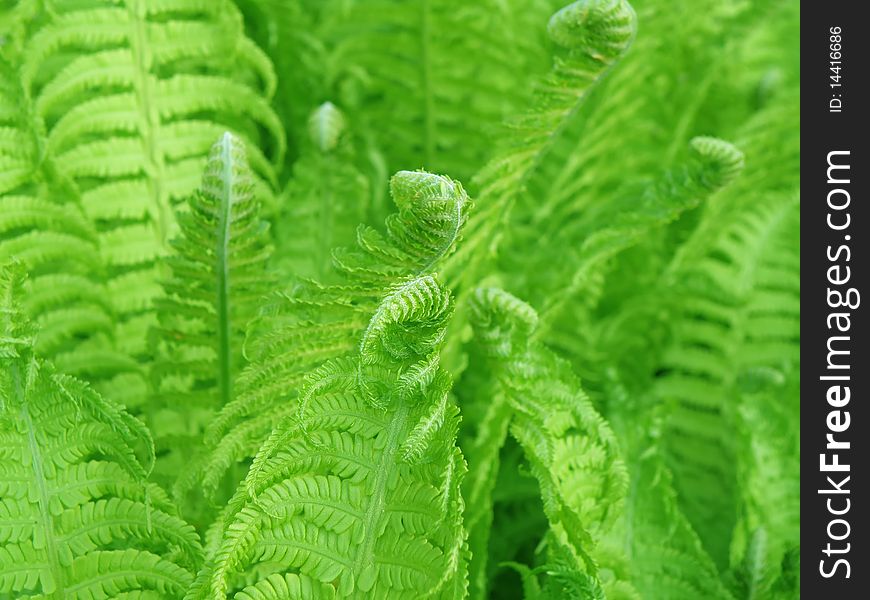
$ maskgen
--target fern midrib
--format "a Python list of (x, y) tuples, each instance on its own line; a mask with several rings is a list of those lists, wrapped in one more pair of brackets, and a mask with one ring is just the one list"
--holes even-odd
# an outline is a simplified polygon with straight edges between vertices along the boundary
[(64, 572), (59, 560), (52, 519), (49, 509), (50, 495), (43, 467), (43, 460), (39, 443), (36, 438), (33, 422), (28, 409), (28, 390), (21, 385), (21, 375), (18, 364), (13, 364), (11, 369), (15, 390), (15, 395), (22, 400), (21, 417), (28, 432), (28, 442), (32, 469), (37, 488), (38, 496), (37, 500), (40, 516), (40, 523), (45, 541), (48, 564), (52, 577), (55, 583), (55, 589), (51, 597), (57, 600), (62, 600), (65, 596), (65, 587)]
[(374, 547), (379, 529), (379, 524), (385, 513), (385, 502), (387, 481), (391, 471), (395, 464), (395, 458), (399, 448), (401, 435), (406, 430), (410, 409), (406, 402), (398, 400), (400, 404), (390, 421), (386, 434), (386, 440), (384, 450), (380, 461), (378, 462), (374, 480), (363, 520), (363, 528), (362, 539), (357, 547), (357, 551), (353, 561), (353, 571), (354, 579), (358, 578), (366, 566), (372, 563), (374, 551)]
[(143, 169), (147, 177), (147, 183), (152, 199), (148, 210), (156, 222), (158, 238), (161, 244), (167, 244), (173, 219), (167, 196), (162, 185), (165, 178), (165, 158), (158, 148), (157, 137), (152, 115), (156, 114), (152, 101), (153, 93), (147, 55), (147, 34), (145, 30), (145, 0), (127, 0), (125, 4), (132, 29), (129, 36), (130, 48), (135, 67), (134, 80), (134, 87), (140, 114), (139, 125), (147, 162)]
[[(73, 594), (74, 599), (77, 591), (93, 586), (99, 582), (109, 580), (124, 580), (131, 578), (138, 581), (140, 577), (146, 581), (155, 580), (166, 582), (168, 588), (184, 591), (178, 580), (174, 578), (169, 574), (156, 569), (150, 569), (147, 567), (137, 569), (134, 568), (114, 569), (108, 572), (104, 572), (69, 587), (69, 591)], [(111, 550), (103, 552), (124, 552), (121, 550)], [(129, 591), (135, 591), (134, 587)]]
[(216, 245), (217, 298), (216, 302), (218, 341), (218, 379), (220, 406), (226, 406), (231, 398), (231, 339), (229, 307), (230, 287), (229, 258), (228, 260), (232, 209), (234, 201), (233, 194), (233, 159), (231, 149), (232, 141), (229, 134), (225, 133), (221, 142), (221, 152), (222, 168), (221, 179), (222, 187), (220, 200), (219, 217)]

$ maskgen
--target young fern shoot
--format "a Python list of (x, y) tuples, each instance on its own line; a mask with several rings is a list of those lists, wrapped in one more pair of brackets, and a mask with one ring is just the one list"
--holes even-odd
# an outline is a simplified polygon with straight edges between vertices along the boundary
[(245, 364), (242, 349), (246, 328), (256, 313), (260, 299), (270, 289), (272, 281), (265, 270), (271, 251), (268, 224), (261, 219), (261, 207), (243, 142), (227, 131), (211, 148), (200, 188), (193, 194), (186, 210), (177, 216), (180, 232), (172, 243), (175, 253), (166, 259), (172, 275), (163, 282), (164, 294), (155, 304), (159, 324), (151, 331), (155, 358), (151, 371), (155, 397), (148, 413), (152, 426), (163, 434), (158, 440), (159, 450), (176, 452), (173, 472), (178, 475), (206, 426), (218, 411), (234, 399), (233, 382)]
[[(537, 278), (537, 270), (530, 270), (528, 289), (543, 302), (541, 336), (558, 336), (559, 317), (569, 323), (577, 316), (560, 314), (565, 307), (577, 307), (576, 297), (584, 293), (591, 295), (590, 285), (607, 265), (609, 260), (628, 249), (649, 239), (651, 235), (662, 231), (686, 213), (695, 209), (731, 183), (743, 171), (744, 155), (737, 147), (726, 141), (700, 135), (689, 143), (690, 157), (680, 168), (669, 170), (647, 187), (641, 195), (602, 208), (587, 219), (580, 218), (577, 226), (565, 226), (556, 236), (550, 247), (572, 254), (571, 259), (564, 261), (566, 273), (554, 279), (561, 282), (570, 282), (556, 292), (547, 282)], [(577, 339), (576, 331), (569, 334)]]
[(465, 535), (462, 523), (463, 502), (459, 490), (466, 464), (455, 443), (459, 411), (449, 397), (451, 380), (437, 365), (437, 356), (452, 307), (450, 295), (427, 274), (393, 288), (381, 302), (363, 334), (356, 354), (327, 362), (311, 373), (296, 409), (277, 426), (257, 454), (245, 481), (240, 486), (211, 537), (215, 540), (208, 565), (199, 576), (187, 600), (260, 597), (271, 598), (275, 584), (291, 578), (295, 584), (318, 590), (316, 598), (463, 598), (465, 591)]
[(293, 169), (293, 175), (282, 196), (280, 217), (276, 220), (275, 238), (276, 246), (275, 258), (276, 268), (301, 277), (311, 277), (325, 283), (330, 280), (332, 251), (339, 241), (351, 240), (359, 223), (366, 221), (371, 195), (369, 181), (354, 165), (355, 154), (351, 138), (352, 133), (344, 113), (331, 102), (325, 102), (316, 108), (309, 117), (306, 143)]
[(511, 123), (513, 130), (497, 153), (475, 177), (474, 182), (481, 208), (469, 222), (467, 241), (446, 266), (445, 275), (450, 283), (461, 280), (475, 285), (482, 264), (491, 251), (501, 225), (507, 217), (518, 195), (523, 192), (528, 179), (546, 154), (550, 146), (583, 101), (587, 93), (630, 47), (636, 32), (636, 18), (633, 8), (626, 0), (578, 0), (556, 12), (549, 21), (548, 32), (551, 39), (560, 50), (552, 70), (536, 90), (531, 109)]
[(327, 361), (352, 351), (384, 294), (396, 285), (434, 270), (454, 248), (466, 218), (469, 201), (461, 185), (446, 177), (423, 172), (401, 171), (391, 179), (391, 193), (400, 211), (387, 218), (385, 234), (364, 225), (358, 228), (356, 249), (345, 248), (334, 251), (334, 263), (338, 280), (330, 286), (302, 279), (284, 293), (274, 294), (251, 327), (245, 349), (246, 357), (252, 362), (238, 377), (236, 396), (211, 423), (205, 437), (207, 451), (198, 468), (202, 474), (206, 490), (214, 492), (230, 466), (253, 456), (276, 423), (296, 410), (296, 399), (307, 375)]
[(166, 259), (172, 276), (162, 283), (166, 294), (156, 302), (159, 324), (155, 331), (158, 358), (154, 373), (155, 382), (158, 386), (180, 381), (187, 390), (172, 390), (173, 404), (191, 403), (218, 409), (233, 399), (232, 383), (244, 363), (241, 349), (247, 324), (256, 313), (258, 300), (271, 288), (265, 267), (271, 253), (268, 224), (260, 218), (261, 204), (254, 193), (253, 176), (247, 163), (244, 144), (228, 131), (212, 147), (199, 189), (192, 196), (187, 210), (178, 214), (180, 234), (172, 243), (176, 253)]

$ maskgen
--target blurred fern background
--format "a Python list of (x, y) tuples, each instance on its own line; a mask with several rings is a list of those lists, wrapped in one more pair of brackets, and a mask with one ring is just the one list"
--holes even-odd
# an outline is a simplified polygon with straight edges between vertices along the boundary
[(0, 599), (441, 599), (784, 600), (799, 598), (800, 164), (800, 3), (787, 0), (191, 0), (3, 0), (0, 4)]

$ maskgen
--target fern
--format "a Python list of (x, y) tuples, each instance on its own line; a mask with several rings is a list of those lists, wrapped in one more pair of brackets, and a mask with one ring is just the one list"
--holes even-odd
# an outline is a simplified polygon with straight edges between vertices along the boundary
[[(792, 235), (797, 229), (786, 225), (795, 206), (791, 201), (745, 213), (721, 238), (713, 254), (703, 260), (704, 279), (697, 281), (698, 291), (683, 303), (686, 316), (681, 320), (674, 344), (664, 355), (662, 365), (665, 372), (657, 384), (657, 393), (674, 405), (669, 420), (667, 446), (672, 454), (677, 488), (681, 492), (687, 514), (707, 542), (720, 565), (727, 564), (729, 532), (736, 522), (737, 511), (735, 459), (737, 452), (731, 442), (736, 428), (729, 398), (734, 392), (735, 376), (749, 369), (794, 363), (798, 358), (799, 307), (795, 287), (798, 270), (797, 246), (778, 237)], [(692, 275), (685, 272), (680, 277), (688, 280)]]
[[(711, 205), (660, 275), (663, 279), (616, 313), (604, 330), (607, 341), (595, 341), (605, 351), (631, 344), (622, 373), (611, 366), (600, 376), (611, 419), (620, 429), (650, 410), (650, 403), (665, 400), (663, 447), (656, 450), (674, 471), (675, 499), (721, 570), (735, 569), (736, 588), (750, 589), (754, 573), (765, 572), (764, 583), (770, 591), (786, 584), (789, 554), (797, 542), (796, 532), (782, 529), (782, 523), (797, 523), (794, 508), (781, 510), (792, 503), (775, 500), (793, 494), (798, 481), (796, 455), (789, 459), (782, 449), (763, 477), (772, 497), (752, 500), (751, 518), (740, 509), (751, 505), (740, 497), (740, 489), (757, 489), (760, 479), (751, 484), (744, 477), (760, 475), (758, 453), (785, 447), (795, 449), (788, 440), (796, 429), (779, 420), (781, 430), (768, 447), (764, 434), (738, 436), (739, 431), (748, 431), (746, 415), (766, 405), (772, 415), (788, 415), (795, 395), (784, 384), (776, 395), (756, 397), (752, 381), (775, 382), (794, 370), (798, 360), (799, 294), (796, 204), (789, 180), (769, 179), (765, 187), (753, 167)], [(773, 549), (763, 542), (768, 526), (778, 529)], [(748, 156), (760, 156), (757, 139), (744, 141)], [(746, 194), (750, 186), (757, 196), (766, 198), (764, 205), (749, 204)], [(662, 314), (666, 315), (667, 331), (661, 334)], [(651, 385), (655, 398), (644, 397)], [(637, 360), (637, 356), (652, 356), (652, 361)], [(785, 577), (777, 584), (781, 568)], [(748, 392), (747, 405), (740, 399)]]
[(484, 254), (498, 233), (497, 225), (504, 219), (532, 173), (548, 150), (553, 139), (583, 100), (586, 94), (609, 68), (614, 65), (631, 44), (636, 32), (635, 14), (630, 4), (622, 0), (579, 0), (561, 9), (550, 18), (547, 31), (551, 39), (562, 51), (549, 74), (540, 85), (533, 101), (534, 108), (513, 123), (514, 132), (510, 140), (475, 177), (478, 198), (482, 208), (469, 225), (468, 240), (463, 249), (456, 254), (447, 271), (449, 277), (474, 277)]
[(588, 402), (567, 367), (547, 351), (528, 342), (538, 319), (536, 313), (526, 304), (498, 289), (483, 289), (476, 292), (473, 302), (474, 317), (483, 356), (494, 362), (493, 366), (471, 364), (470, 373), (492, 372), (495, 380), (468, 384), (478, 402), (483, 404), (485, 413), (480, 416), (478, 429), (465, 444), (472, 467), (468, 480), (468, 524), (471, 550), (474, 557), (471, 568), (473, 597), (485, 596), (485, 561), (488, 533), (492, 516), (491, 496), (498, 467), (498, 455), (509, 430), (521, 446), (532, 474), (538, 481), (544, 511), (549, 521), (554, 545), (565, 547), (571, 567), (585, 580), (596, 581), (597, 569), (593, 556), (595, 542), (612, 519), (626, 485), (625, 474), (613, 434)]
[(165, 596), (180, 596), (188, 586), (200, 561), (201, 548), (195, 530), (175, 515), (163, 492), (145, 480), (154, 460), (150, 435), (140, 422), (112, 403), (104, 400), (85, 383), (55, 371), (52, 366), (36, 357), (33, 350), (37, 333), (21, 315), (17, 299), (21, 293), (21, 268), (4, 267), (0, 276), (2, 335), (0, 381), (0, 455), (4, 459), (0, 474), (0, 595), (7, 597), (108, 598), (124, 592), (148, 591)]
[(787, 0), (575, 0), (15, 0), (0, 7), (0, 266), (0, 341), (0, 599), (39, 598), (236, 600), (366, 598), (791, 600), (800, 591), (800, 257), (799, 5)]
[[(234, 398), (233, 381), (243, 367), (242, 344), (247, 326), (256, 313), (258, 300), (270, 287), (265, 268), (271, 252), (267, 224), (260, 219), (260, 204), (254, 194), (253, 176), (248, 166), (242, 141), (226, 132), (212, 147), (200, 187), (189, 202), (188, 211), (179, 215), (180, 235), (173, 243), (175, 254), (166, 259), (173, 275), (163, 285), (165, 295), (156, 301), (158, 324), (150, 333), (155, 342), (152, 376), (155, 397), (149, 415), (152, 427), (164, 433), (158, 441), (161, 450), (174, 452), (176, 461), (182, 460), (195, 448), (203, 429), (216, 412)], [(176, 475), (180, 464), (164, 463), (166, 470)]]
[[(577, 229), (567, 227), (555, 236), (554, 242), (568, 248), (572, 247), (571, 241), (581, 239), (575, 257), (566, 263), (574, 270), (559, 278), (560, 281), (570, 281), (570, 285), (559, 295), (543, 301), (548, 329), (553, 327), (552, 322), (558, 320), (560, 309), (571, 304), (576, 295), (590, 292), (590, 283), (595, 281), (597, 270), (606, 268), (608, 260), (650, 237), (659, 229), (667, 226), (730, 183), (742, 171), (744, 158), (742, 152), (729, 143), (709, 137), (697, 137), (691, 141), (692, 158), (681, 168), (668, 173), (645, 190), (639, 201), (617, 202), (600, 211), (590, 210), (587, 218), (575, 219), (579, 221)], [(533, 278), (527, 285), (530, 290), (546, 289), (546, 283)]]
[(266, 103), (274, 88), (274, 74), (266, 56), (242, 35), (239, 14), (227, 1), (204, 3), (191, 0), (160, 2), (52, 2), (50, 9), (28, 0), (31, 13), (21, 49), (21, 82), (46, 130), (45, 152), (52, 157), (60, 175), (72, 181), (79, 190), (86, 215), (96, 224), (101, 255), (112, 275), (106, 283), (115, 310), (122, 319), (117, 332), (124, 351), (143, 353), (147, 329), (153, 321), (150, 302), (160, 294), (156, 267), (176, 229), (174, 206), (187, 197), (195, 186), (208, 148), (227, 128), (250, 141), (253, 167), (266, 183), (275, 180), (269, 158), (257, 149), (262, 139), (277, 162), (285, 146), (281, 125)]
[(254, 581), (292, 569), (302, 577), (333, 585), (338, 597), (462, 597), (464, 552), (460, 484), (465, 464), (454, 442), (458, 421), (457, 409), (449, 400), (450, 378), (433, 363), (451, 307), (449, 295), (428, 275), (396, 287), (382, 300), (362, 336), (357, 356), (327, 362), (311, 374), (297, 410), (278, 425), (256, 456), (248, 476), (231, 501), (221, 527), (222, 537), (190, 598), (224, 598), (238, 585), (264, 585)]
[(278, 421), (295, 410), (295, 400), (307, 374), (331, 358), (340, 357), (351, 350), (366, 326), (366, 315), (372, 312), (383, 294), (406, 279), (431, 271), (453, 248), (466, 217), (468, 199), (460, 184), (444, 177), (423, 172), (400, 172), (391, 179), (391, 192), (400, 211), (388, 217), (386, 235), (366, 226), (358, 228), (358, 250), (343, 249), (335, 252), (334, 261), (341, 283), (326, 286), (303, 280), (288, 293), (275, 295), (252, 326), (245, 352), (252, 364), (239, 376), (237, 397), (224, 407), (205, 433), (209, 453), (203, 467), (206, 489), (216, 490), (228, 466), (252, 455)]
[[(100, 260), (96, 232), (82, 211), (77, 194), (68, 182), (58, 176), (54, 163), (41, 155), (45, 143), (41, 120), (34, 116), (32, 104), (19, 83), (17, 69), (0, 58), (0, 129), (3, 133), (0, 154), (3, 175), (0, 179), (0, 261), (19, 260), (30, 274), (25, 282), (22, 302), (24, 313), (35, 320), (40, 332), (36, 347), (38, 353), (53, 360), (67, 373), (91, 379), (96, 385), (118, 400), (133, 402), (141, 399), (145, 383), (138, 364), (116, 350), (113, 337), (114, 315), (101, 281), (104, 274)], [(121, 385), (127, 386), (128, 393), (119, 393)]]
[(354, 165), (355, 148), (352, 142), (350, 128), (344, 113), (328, 101), (315, 108), (308, 120), (307, 139), (300, 158), (294, 166), (294, 174), (283, 194), (281, 215), (278, 220), (275, 238), (279, 245), (277, 249), (277, 268), (304, 277), (311, 277), (325, 282), (330, 276), (331, 254), (337, 240), (351, 240), (359, 223), (366, 221), (371, 197), (369, 181)]
[[(773, 65), (785, 75), (797, 65), (785, 57), (789, 46), (783, 42), (759, 41), (757, 33), (768, 31), (767, 22), (789, 23), (794, 10), (782, 2), (761, 2), (748, 5), (714, 2), (670, 2), (666, 10), (652, 2), (637, 6), (641, 32), (632, 50), (609, 76), (591, 91), (582, 109), (554, 143), (550, 154), (529, 182), (529, 192), (519, 198), (515, 217), (502, 245), (506, 249), (501, 268), (523, 283), (511, 289), (536, 304), (568, 307), (568, 312), (551, 326), (558, 316), (548, 309), (542, 309), (545, 337), (573, 360), (589, 386), (598, 385), (591, 378), (599, 376), (589, 368), (594, 341), (586, 338), (592, 328), (575, 328), (574, 323), (592, 318), (582, 312), (599, 306), (616, 313), (624, 298), (638, 289), (656, 285), (658, 271), (667, 265), (669, 250), (661, 245), (673, 229), (691, 230), (699, 215), (707, 210), (739, 206), (739, 202), (717, 202), (718, 190), (701, 190), (702, 208), (687, 213), (675, 226), (659, 227), (634, 240), (621, 264), (613, 267), (614, 256), (597, 266), (604, 274), (576, 268), (577, 258), (564, 256), (583, 246), (589, 236), (610, 227), (621, 205), (609, 199), (650, 196), (656, 193), (667, 202), (670, 185), (681, 180), (685, 151), (694, 136), (712, 134), (730, 141), (745, 154), (753, 170), (727, 185), (729, 198), (741, 198), (757, 185), (765, 185), (765, 172), (773, 179), (793, 172), (780, 163), (764, 166), (758, 161), (789, 159), (797, 149), (795, 128), (771, 130), (753, 111), (760, 109), (784, 123), (793, 123), (797, 116), (775, 100), (791, 96), (787, 85), (767, 86), (767, 98), (780, 106), (756, 106), (756, 87), (769, 78)], [(747, 118), (762, 126), (752, 136), (781, 145), (758, 154), (746, 131)], [(552, 275), (549, 259), (556, 253), (564, 258), (557, 263), (572, 271), (560, 276)], [(576, 276), (572, 286), (579, 295), (572, 300), (562, 294), (564, 279)], [(750, 67), (736, 56), (771, 57), (767, 64)], [(530, 244), (543, 245), (534, 255), (543, 262), (530, 265), (524, 251)], [(598, 298), (605, 281), (614, 292), (605, 300)], [(716, 65), (733, 65), (726, 81)], [(624, 288), (614, 290), (618, 277)], [(693, 81), (690, 90), (681, 82)]]

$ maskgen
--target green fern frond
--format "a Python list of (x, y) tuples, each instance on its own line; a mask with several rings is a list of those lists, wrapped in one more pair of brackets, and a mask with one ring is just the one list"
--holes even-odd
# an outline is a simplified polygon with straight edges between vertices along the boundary
[(798, 204), (789, 198), (779, 202), (748, 208), (720, 237), (709, 253), (672, 274), (687, 286), (677, 317), (673, 345), (665, 351), (659, 368), (664, 372), (655, 383), (655, 393), (672, 407), (666, 420), (665, 443), (683, 509), (720, 567), (727, 564), (729, 541), (737, 519), (737, 449), (735, 445), (737, 377), (749, 368), (795, 366), (799, 360), (799, 244), (795, 243), (799, 230), (795, 218)]
[(164, 295), (154, 302), (159, 324), (151, 331), (155, 358), (151, 373), (154, 397), (148, 412), (151, 426), (161, 432), (158, 444), (166, 455), (162, 461), (162, 475), (172, 480), (195, 449), (204, 428), (214, 414), (234, 398), (233, 382), (245, 364), (242, 347), (247, 326), (257, 312), (259, 300), (269, 290), (271, 279), (265, 270), (271, 251), (268, 226), (261, 218), (261, 206), (247, 161), (243, 141), (226, 132), (212, 147), (200, 187), (192, 197), (185, 212), (179, 214), (180, 235), (172, 243), (175, 253), (166, 259), (172, 276), (163, 282)]
[(156, 303), (160, 325), (154, 332), (161, 345), (157, 352), (160, 358), (155, 366), (154, 376), (158, 385), (169, 380), (187, 382), (187, 389), (168, 388), (158, 393), (173, 396), (172, 403), (191, 402), (214, 408), (226, 405), (233, 397), (232, 382), (243, 365), (241, 347), (247, 325), (256, 313), (258, 299), (268, 291), (269, 281), (264, 268), (271, 252), (267, 224), (259, 218), (261, 205), (255, 195), (252, 175), (247, 164), (243, 142), (226, 132), (212, 148), (199, 190), (192, 196), (187, 211), (178, 216), (181, 234), (173, 243), (176, 254), (166, 259), (173, 276), (164, 283), (165, 296)]
[(782, 371), (774, 369), (755, 369), (744, 373), (738, 385), (742, 393), (738, 414), (740, 431), (752, 433), (741, 435), (741, 459), (738, 477), (743, 491), (743, 510), (732, 542), (730, 560), (736, 596), (746, 598), (791, 598), (799, 593), (799, 569), (790, 563), (790, 557), (800, 548), (800, 429), (798, 421), (799, 383), (796, 371)]
[(618, 61), (632, 43), (636, 30), (636, 16), (627, 0), (579, 0), (554, 13), (548, 24), (548, 35), (560, 50), (552, 70), (536, 89), (530, 111), (512, 122), (513, 131), (509, 140), (476, 176), (474, 181), (481, 210), (476, 213), (469, 224), (466, 242), (445, 271), (450, 281), (460, 278), (475, 278), (481, 263), (491, 251), (499, 228), (557, 135), (604, 73)]
[(100, 254), (112, 274), (108, 284), (116, 312), (123, 318), (116, 331), (124, 350), (137, 354), (144, 352), (147, 328), (154, 322), (149, 303), (160, 294), (155, 263), (166, 255), (167, 243), (176, 233), (175, 206), (193, 191), (210, 145), (227, 129), (245, 139), (261, 189), (274, 184), (273, 163), (280, 164), (285, 142), (282, 126), (267, 103), (276, 85), (269, 60), (243, 34), (241, 18), (230, 2), (205, 3), (194, 0), (100, 2), (86, 3), (64, 0), (36, 9), (25, 27), (25, 37), (20, 54), (22, 83), (47, 131), (44, 152), (52, 158), (59, 174), (73, 182), (79, 190), (86, 215), (97, 226)]
[(0, 57), (0, 170), (3, 174), (0, 178), (0, 264), (15, 260), (21, 262), (28, 273), (22, 298), (23, 310), (37, 325), (40, 332), (36, 348), (39, 355), (50, 359), (64, 372), (89, 379), (101, 390), (118, 400), (117, 388), (123, 380), (129, 393), (122, 399), (138, 405), (144, 398), (145, 381), (138, 364), (117, 349), (114, 339), (114, 311), (102, 281), (105, 274), (101, 260), (96, 231), (82, 211), (77, 193), (67, 180), (60, 177), (53, 161), (44, 154), (46, 142), (41, 119), (34, 114), (33, 104), (21, 86), (18, 69)]
[[(477, 290), (472, 300), (473, 322), (478, 333), (479, 354), (469, 367), (470, 379), (463, 390), (474, 389), (470, 402), (482, 403), (486, 408), (477, 428), (464, 445), (472, 467), (465, 487), (468, 506), (467, 522), (473, 559), (471, 569), (472, 597), (482, 597), (486, 594), (485, 573), (489, 529), (492, 516), (492, 496), (500, 449), (508, 432), (516, 439), (538, 484), (543, 505), (556, 544), (565, 546), (573, 561), (572, 569), (595, 581), (598, 575), (594, 557), (596, 540), (602, 536), (614, 519), (627, 483), (625, 472), (613, 434), (602, 418), (591, 406), (567, 366), (545, 349), (529, 340), (537, 321), (536, 314), (529, 306), (503, 291), (495, 288)], [(478, 373), (491, 372), (491, 381)]]
[(691, 526), (679, 509), (670, 474), (664, 465), (661, 454), (656, 450), (654, 439), (643, 437), (632, 441), (639, 453), (645, 445), (654, 444), (632, 461), (630, 489), (627, 496), (624, 520), (614, 531), (614, 543), (625, 552), (632, 583), (642, 598), (653, 600), (687, 600), (701, 598), (721, 600), (734, 600), (721, 582), (716, 568)]
[[(589, 338), (593, 331), (579, 331), (572, 324), (589, 320), (588, 311), (596, 309), (603, 291), (601, 284), (608, 273), (613, 258), (636, 246), (655, 245), (657, 239), (668, 233), (666, 229), (679, 219), (690, 220), (691, 212), (735, 180), (743, 168), (744, 154), (731, 143), (709, 137), (696, 137), (690, 143), (690, 155), (684, 164), (662, 175), (639, 192), (634, 192), (600, 207), (589, 207), (585, 215), (570, 219), (574, 222), (553, 235), (550, 248), (559, 248), (564, 255), (565, 270), (557, 268), (548, 269), (546, 278), (540, 276), (541, 268), (528, 269), (529, 276), (521, 289), (526, 289), (542, 304), (543, 324), (541, 333), (560, 353), (574, 357), (579, 364), (585, 348), (594, 345)], [(505, 262), (505, 269), (516, 269), (515, 262), (523, 258), (515, 256)], [(555, 294), (555, 282), (559, 282), (559, 291)], [(550, 255), (544, 250), (542, 257)]]
[(800, 591), (800, 189), (799, 5), (788, 0), (637, 0), (555, 0), (11, 0), (0, 5), (0, 266), (0, 330), (0, 598), (156, 600), (400, 599), (793, 600)]
[[(568, 124), (529, 183), (528, 191), (520, 198), (503, 246), (502, 270), (511, 272), (511, 281), (552, 268), (554, 254), (560, 257), (556, 264), (573, 265), (574, 260), (565, 255), (581, 245), (589, 234), (610, 224), (595, 220), (622, 198), (642, 196), (639, 182), (662, 180), (661, 172), (680, 173), (684, 150), (694, 136), (712, 134), (731, 141), (745, 153), (750, 166), (760, 159), (742, 127), (758, 108), (753, 91), (764, 75), (761, 65), (749, 70), (743, 58), (776, 55), (764, 68), (783, 64), (787, 47), (782, 38), (760, 44), (758, 36), (783, 20), (786, 3), (724, 4), (715, 0), (670, 0), (665, 4), (648, 3), (637, 6), (641, 32), (631, 51), (587, 97), (582, 109)], [(558, 351), (572, 356), (591, 392), (598, 376), (589, 366), (595, 340), (588, 337), (591, 327), (576, 328), (570, 323), (594, 318), (583, 312), (597, 305), (599, 294), (614, 287), (608, 280), (611, 273), (631, 273), (620, 289), (609, 293), (608, 302), (619, 301), (634, 289), (655, 285), (659, 270), (669, 258), (662, 242), (672, 235), (680, 242), (697, 221), (697, 216), (714, 204), (724, 207), (732, 204), (718, 191), (716, 201), (704, 201), (705, 208), (687, 213), (671, 231), (658, 230), (605, 274), (587, 273), (584, 293), (565, 301), (562, 292), (566, 276), (538, 277), (515, 289), (541, 310), (546, 322), (549, 317), (544, 303), (554, 299), (570, 306), (561, 324), (546, 336)], [(749, 178), (761, 183), (765, 173), (774, 173), (772, 179), (791, 171), (775, 160), (791, 157), (798, 145), (793, 139), (796, 112), (782, 112), (781, 105), (765, 112), (793, 128), (761, 132), (758, 138), (774, 144), (765, 153), (771, 165), (747, 171), (727, 186), (729, 199), (753, 193)], [(547, 263), (528, 264), (525, 250), (532, 244), (540, 249), (532, 255)], [(790, 98), (789, 88), (780, 85), (774, 99)], [(725, 64), (734, 67), (726, 81), (720, 73)], [(615, 305), (603, 310), (619, 311)], [(576, 227), (573, 234), (564, 231)]]
[[(245, 351), (251, 364), (239, 377), (236, 396), (211, 423), (205, 437), (208, 453), (202, 468), (206, 488), (215, 491), (228, 466), (253, 456), (276, 423), (296, 411), (295, 401), (307, 375), (329, 360), (352, 352), (368, 326), (373, 326), (367, 317), (377, 310), (401, 310), (401, 306), (377, 307), (384, 295), (414, 284), (412, 278), (431, 271), (454, 249), (466, 217), (469, 201), (460, 184), (448, 178), (423, 172), (404, 172), (397, 173), (391, 180), (391, 191), (399, 211), (388, 218), (385, 234), (363, 225), (358, 230), (358, 248), (335, 250), (335, 268), (340, 284), (322, 285), (302, 280), (287, 293), (275, 295), (252, 325)], [(372, 339), (382, 343), (393, 338), (379, 332)], [(378, 320), (377, 327), (388, 327), (387, 322)]]
[(22, 281), (21, 267), (4, 267), (0, 276), (0, 312), (4, 334), (0, 352), (0, 448), (3, 463), (0, 472), (0, 594), (18, 597), (73, 598), (112, 598), (121, 593), (140, 591), (178, 598), (188, 587), (201, 558), (201, 548), (195, 530), (171, 512), (162, 492), (145, 481), (154, 459), (150, 435), (143, 424), (78, 380), (55, 372), (53, 367), (34, 356), (34, 334), (18, 304)]
[(398, 393), (401, 376), (420, 361), (437, 353), (450, 309), (448, 295), (430, 276), (424, 276), (393, 291), (376, 310), (360, 343), (359, 354), (351, 359), (326, 364), (310, 377), (304, 405), (276, 428), (255, 457), (250, 472), (233, 499), (223, 521), (222, 540), (188, 599), (238, 597), (232, 586), (242, 573), (273, 578), (288, 570), (330, 586), (339, 597), (455, 598), (455, 580), (464, 580), (464, 531), (462, 525), (463, 501), (458, 491), (466, 465), (455, 443), (459, 411), (450, 401), (443, 405), (452, 385), (445, 372), (438, 372), (412, 392)]

